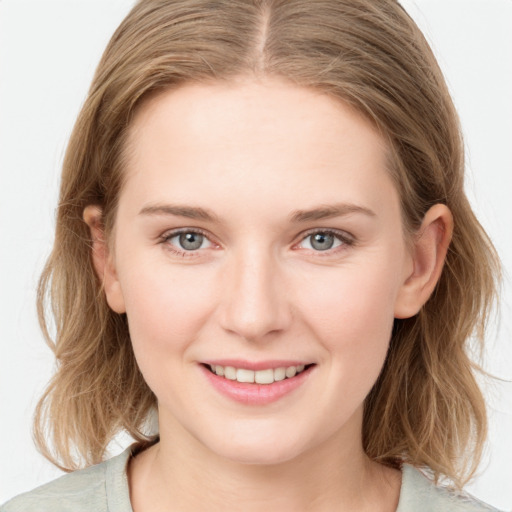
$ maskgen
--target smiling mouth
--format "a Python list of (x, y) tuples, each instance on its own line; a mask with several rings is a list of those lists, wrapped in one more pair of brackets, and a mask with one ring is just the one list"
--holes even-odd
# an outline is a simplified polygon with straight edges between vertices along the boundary
[(227, 380), (236, 381), (241, 383), (270, 384), (292, 378), (313, 366), (313, 364), (293, 366), (274, 368), (275, 369), (252, 370), (240, 368), (236, 368), (232, 366), (210, 365), (203, 365), (212, 373)]

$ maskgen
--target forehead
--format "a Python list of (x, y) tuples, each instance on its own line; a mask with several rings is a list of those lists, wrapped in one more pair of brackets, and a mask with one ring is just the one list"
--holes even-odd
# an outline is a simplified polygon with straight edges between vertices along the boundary
[(298, 196), (312, 202), (367, 201), (380, 202), (384, 181), (388, 188), (391, 184), (386, 168), (387, 146), (372, 123), (347, 105), (322, 93), (276, 80), (249, 81), (190, 85), (158, 94), (143, 105), (133, 120), (128, 139), (127, 178), (128, 187), (134, 189), (141, 200), (165, 201), (170, 193), (180, 200), (192, 200), (200, 194), (208, 194), (212, 200), (241, 197), (249, 199), (259, 195), (269, 201), (277, 199), (293, 208)]

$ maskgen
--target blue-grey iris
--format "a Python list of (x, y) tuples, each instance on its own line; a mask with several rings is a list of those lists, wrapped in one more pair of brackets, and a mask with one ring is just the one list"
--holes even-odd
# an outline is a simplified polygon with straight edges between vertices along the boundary
[(203, 242), (204, 237), (202, 234), (190, 232), (180, 234), (179, 238), (179, 242), (182, 247), (187, 250), (195, 250), (200, 248)]
[(327, 233), (317, 233), (311, 236), (311, 246), (315, 249), (321, 251), (331, 249), (334, 243), (334, 235)]

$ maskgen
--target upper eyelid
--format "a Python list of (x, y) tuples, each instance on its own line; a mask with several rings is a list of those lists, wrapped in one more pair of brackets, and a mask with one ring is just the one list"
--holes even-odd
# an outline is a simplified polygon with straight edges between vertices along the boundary
[(206, 237), (211, 241), (212, 235), (206, 231), (205, 231), (200, 228), (175, 228), (177, 229), (168, 230), (158, 237), (164, 239), (169, 239), (183, 233), (198, 233)]
[(332, 228), (313, 228), (301, 234), (301, 240), (313, 234), (318, 233), (328, 233), (333, 234), (338, 236), (342, 239), (348, 239), (352, 241), (355, 237), (351, 234), (343, 230)]

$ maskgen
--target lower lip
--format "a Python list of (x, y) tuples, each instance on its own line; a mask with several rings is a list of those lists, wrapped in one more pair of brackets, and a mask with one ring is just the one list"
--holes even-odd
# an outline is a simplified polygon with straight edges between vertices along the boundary
[(231, 380), (218, 376), (202, 365), (199, 366), (208, 380), (215, 389), (225, 396), (237, 402), (249, 405), (265, 405), (277, 401), (293, 392), (303, 384), (309, 376), (314, 367), (314, 365), (304, 370), (292, 378), (287, 378), (281, 381), (277, 381), (271, 384), (241, 383), (235, 380)]

